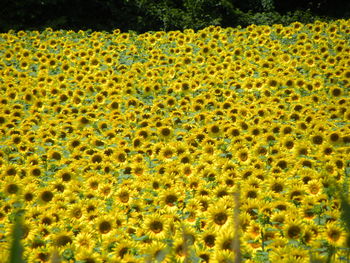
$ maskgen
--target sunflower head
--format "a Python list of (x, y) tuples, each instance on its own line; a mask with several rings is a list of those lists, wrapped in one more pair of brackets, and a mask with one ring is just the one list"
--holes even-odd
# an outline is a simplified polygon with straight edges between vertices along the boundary
[(159, 214), (154, 214), (147, 216), (144, 222), (143, 227), (145, 229), (148, 236), (153, 239), (161, 239), (165, 238), (166, 234), (167, 234), (169, 225), (167, 220), (169, 220), (167, 218)]

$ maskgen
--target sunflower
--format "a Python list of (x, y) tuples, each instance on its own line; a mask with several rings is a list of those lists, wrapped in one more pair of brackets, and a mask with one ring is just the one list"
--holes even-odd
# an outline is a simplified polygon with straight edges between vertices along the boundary
[(213, 226), (214, 228), (218, 230), (227, 225), (232, 221), (232, 214), (228, 208), (226, 207), (228, 206), (216, 205), (212, 205), (208, 210), (206, 213), (208, 215), (206, 216), (208, 219), (208, 224)]
[(311, 141), (312, 144), (317, 145), (322, 145), (324, 143), (325, 139), (323, 134), (319, 132), (315, 134), (314, 134), (310, 137)]
[(149, 245), (144, 248), (144, 253), (142, 253), (146, 255), (146, 261), (149, 262), (157, 261), (160, 262), (167, 262), (168, 257), (169, 259), (169, 254), (170, 250), (164, 242), (156, 241), (154, 241)]
[(317, 179), (313, 179), (309, 181), (308, 181), (307, 185), (307, 189), (310, 194), (312, 195), (316, 195), (322, 192), (323, 186), (321, 182)]
[(40, 203), (46, 204), (47, 203), (51, 202), (54, 197), (55, 193), (55, 191), (48, 187), (40, 189), (39, 193), (38, 194)]
[(249, 163), (250, 159), (250, 153), (248, 149), (249, 148), (241, 148), (243, 149), (239, 149), (236, 153), (236, 157), (239, 162), (243, 164)]
[(147, 174), (147, 168), (146, 164), (142, 163), (133, 163), (131, 166), (133, 174), (137, 176), (140, 176), (144, 174)]
[(217, 237), (217, 232), (215, 229), (215, 227), (212, 227), (210, 224), (209, 226), (204, 229), (204, 230), (200, 235), (200, 243), (202, 243), (205, 247), (209, 249), (214, 248), (216, 239)]
[(200, 54), (200, 55), (205, 56), (205, 57), (211, 53), (211, 50), (209, 45), (204, 45), (201, 47)]
[(303, 242), (308, 245), (312, 246), (312, 242), (315, 240), (316, 236), (311, 226), (308, 224), (305, 225), (304, 233), (302, 239)]
[(116, 161), (118, 163), (124, 163), (126, 162), (128, 157), (126, 152), (124, 150), (120, 149), (116, 151), (114, 151), (114, 153), (112, 155), (111, 159)]
[(22, 194), (22, 200), (27, 204), (29, 204), (35, 201), (36, 194), (37, 194), (35, 190), (37, 187), (36, 183), (32, 182), (28, 182), (30, 183), (26, 183), (23, 189)]
[(7, 195), (15, 195), (20, 192), (23, 187), (23, 186), (19, 177), (17, 175), (10, 178), (11, 177), (5, 177), (5, 179), (6, 180), (2, 181), (2, 188), (3, 192)]
[(262, 232), (262, 228), (260, 224), (256, 222), (253, 221), (252, 223), (251, 221), (245, 232), (248, 236), (254, 239), (259, 238), (257, 237), (261, 236)]
[(159, 137), (166, 141), (168, 141), (173, 135), (173, 131), (170, 127), (164, 126), (160, 127), (159, 126), (158, 131)]
[(134, 241), (133, 241), (126, 239), (122, 239), (116, 247), (112, 248), (112, 252), (111, 254), (112, 258), (110, 259), (114, 260), (118, 260), (119, 263), (122, 259), (123, 261), (125, 256), (133, 252), (131, 251), (137, 249), (137, 246)]
[(92, 249), (87, 250), (86, 248), (84, 249), (80, 249), (74, 254), (74, 258), (75, 260), (83, 262), (96, 263), (100, 262), (101, 255), (95, 251), (90, 250)]
[(288, 254), (286, 254), (286, 256), (283, 262), (289, 262), (306, 263), (310, 262), (310, 251), (307, 250), (299, 247), (294, 247), (289, 249)]
[(83, 217), (84, 213), (84, 212), (80, 203), (76, 203), (76, 204), (69, 205), (68, 212), (67, 210), (70, 219), (73, 221), (79, 220)]
[(209, 262), (220, 263), (233, 263), (237, 261), (235, 259), (236, 255), (233, 251), (223, 250), (218, 250), (220, 251), (215, 251), (215, 252), (212, 257), (213, 257), (213, 260)]
[(29, 251), (31, 252), (27, 254), (27, 251), (24, 251), (23, 257), (25, 258), (27, 262), (46, 262), (50, 261), (50, 257), (52, 262), (53, 261), (60, 258), (57, 255), (57, 251), (52, 248), (50, 248), (46, 246), (40, 246), (38, 247), (33, 248)]
[(159, 196), (160, 198), (160, 204), (163, 205), (167, 206), (171, 208), (177, 209), (177, 206), (179, 202), (182, 198), (180, 198), (183, 191), (179, 189), (175, 190), (174, 188), (170, 189), (163, 189)]
[(150, 238), (159, 240), (165, 238), (167, 234), (169, 225), (166, 218), (159, 214), (152, 214), (147, 216), (144, 220), (144, 222), (142, 228), (145, 229), (147, 234)]
[(5, 167), (3, 169), (3, 175), (6, 176), (15, 176), (19, 171), (19, 169), (17, 165), (5, 165)]
[(216, 138), (221, 136), (222, 135), (222, 131), (220, 127), (221, 125), (218, 123), (213, 123), (215, 124), (211, 124), (207, 129), (209, 133), (210, 136)]
[(214, 260), (213, 255), (213, 253), (205, 248), (201, 247), (202, 246), (195, 245), (194, 250), (195, 255), (197, 255), (202, 261), (199, 262), (207, 263), (212, 262)]
[(215, 250), (218, 251), (222, 251), (224, 250), (234, 252), (235, 250), (235, 242), (237, 242), (236, 237), (237, 239), (236, 234), (234, 228), (234, 227), (231, 223), (224, 228), (219, 231), (217, 238), (215, 242)]
[(131, 200), (131, 195), (132, 191), (129, 189), (125, 187), (121, 188), (120, 188), (115, 195), (117, 203), (118, 202), (124, 204), (128, 204)]
[(286, 136), (285, 138), (284, 136), (282, 143), (281, 142), (281, 147), (285, 148), (288, 152), (288, 150), (292, 150), (294, 148), (295, 144), (296, 138), (295, 138), (292, 136)]
[(73, 245), (74, 243), (77, 247), (86, 249), (87, 251), (91, 251), (91, 250), (95, 245), (95, 243), (93, 237), (93, 233), (84, 231), (79, 233), (73, 238)]
[(297, 240), (303, 237), (304, 233), (304, 225), (301, 220), (297, 219), (292, 219), (294, 218), (287, 217), (286, 221), (285, 221), (283, 229), (284, 231), (284, 235), (287, 239), (292, 240)]
[(65, 247), (73, 242), (73, 238), (74, 236), (72, 232), (66, 231), (62, 231), (54, 235), (53, 239), (54, 241), (54, 245), (59, 248)]
[(192, 159), (190, 154), (184, 153), (178, 156), (178, 158), (180, 163), (183, 164), (187, 164), (191, 163), (191, 159)]
[(307, 142), (303, 143), (297, 143), (293, 149), (293, 153), (295, 157), (306, 156), (310, 153), (311, 147)]
[(286, 246), (284, 241), (282, 238), (281, 242), (277, 242), (282, 245), (275, 248), (269, 254), (269, 258), (271, 262), (296, 262), (294, 261), (286, 261), (287, 256), (290, 251), (290, 249), (287, 245)]
[(189, 259), (190, 251), (188, 244), (180, 237), (180, 238), (174, 240), (172, 255), (175, 260), (175, 262), (184, 262)]
[(175, 155), (176, 151), (176, 149), (171, 145), (168, 144), (166, 145), (161, 149), (159, 153), (159, 157), (161, 160), (168, 159), (169, 159)]
[(269, 179), (267, 183), (268, 185), (268, 189), (277, 194), (281, 194), (288, 189), (288, 181), (284, 178), (276, 178), (272, 179)]
[(257, 199), (261, 193), (261, 191), (257, 188), (253, 186), (243, 186), (241, 192), (242, 198), (247, 199)]
[(328, 142), (333, 145), (335, 145), (339, 143), (341, 139), (342, 135), (342, 134), (336, 131), (333, 132), (329, 134), (328, 135)]
[(47, 211), (49, 212), (44, 212), (40, 215), (39, 215), (38, 219), (40, 223), (40, 224), (49, 226), (49, 225), (53, 224), (55, 220), (53, 216), (51, 211)]
[(339, 226), (337, 222), (331, 222), (326, 224), (325, 229), (323, 233), (323, 237), (327, 240), (330, 245), (337, 247), (343, 245), (346, 239), (346, 232), (343, 228)]
[(62, 153), (57, 149), (50, 149), (48, 152), (48, 156), (50, 160), (61, 161), (62, 159)]
[(223, 185), (219, 185), (217, 186), (213, 189), (213, 193), (215, 197), (219, 199), (227, 196), (231, 195), (231, 191), (228, 186)]

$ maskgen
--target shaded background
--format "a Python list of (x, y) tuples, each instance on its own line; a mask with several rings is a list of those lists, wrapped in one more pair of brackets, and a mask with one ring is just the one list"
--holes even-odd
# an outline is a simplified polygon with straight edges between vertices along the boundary
[(235, 27), (239, 25), (244, 27), (251, 24), (262, 24), (271, 25), (276, 23), (286, 25), (298, 20), (303, 23), (311, 23), (316, 20), (327, 21), (342, 18), (350, 18), (350, 0), (295, 0), (291, 1), (279, 0), (154, 0), (42, 0), (4, 0), (2, 4), (2, 9), (0, 15), (0, 32), (7, 32), (12, 29), (16, 31), (21, 30), (43, 30), (48, 27), (57, 30), (61, 29), (70, 30), (76, 30), (111, 31), (117, 28), (124, 32), (131, 30), (140, 33), (148, 31), (168, 30), (182, 30), (188, 28), (196, 30), (212, 25), (219, 25), (223, 27)]

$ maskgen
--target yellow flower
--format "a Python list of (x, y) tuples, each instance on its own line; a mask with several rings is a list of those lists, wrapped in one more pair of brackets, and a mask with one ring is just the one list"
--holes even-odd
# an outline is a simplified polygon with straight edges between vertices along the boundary
[(137, 249), (137, 244), (134, 242), (130, 240), (126, 239), (122, 240), (120, 240), (119, 244), (114, 248), (112, 248), (112, 254), (111, 252), (112, 258), (112, 260), (118, 260), (118, 262), (119, 262), (125, 258), (129, 254), (131, 254), (133, 249)]
[(167, 206), (171, 208), (177, 209), (177, 206), (182, 199), (183, 196), (181, 195), (183, 191), (184, 190), (171, 188), (171, 189), (163, 189), (159, 196), (160, 199), (159, 200), (161, 205), (163, 205)]
[(74, 243), (76, 247), (83, 248), (85, 249), (83, 250), (91, 251), (95, 244), (94, 238), (92, 233), (84, 231), (79, 233), (73, 238), (73, 243)]
[(176, 151), (176, 149), (171, 145), (167, 144), (160, 150), (159, 154), (159, 158), (162, 160), (167, 159), (169, 159), (175, 155)]
[(298, 180), (290, 180), (290, 188), (288, 192), (289, 198), (297, 202), (301, 202), (304, 197), (306, 192), (306, 188), (304, 184), (300, 183), (300, 181)]
[(158, 130), (159, 137), (167, 141), (168, 140), (173, 136), (173, 131), (170, 127), (162, 126), (164, 127), (160, 127)]
[(85, 262), (99, 262), (101, 255), (98, 253), (89, 249), (89, 251), (86, 247), (85, 249), (79, 249), (75, 255), (74, 256), (75, 260)]
[(234, 228), (233, 224), (230, 224), (228, 225), (219, 231), (217, 238), (215, 242), (215, 249), (216, 251), (220, 251), (225, 250), (233, 252), (235, 251), (235, 242), (237, 242), (236, 238), (237, 238)]
[(5, 180), (2, 181), (2, 191), (7, 195), (12, 196), (10, 195), (15, 195), (20, 192), (23, 187), (23, 184), (22, 184), (20, 179), (18, 175), (10, 177), (5, 177)]
[(232, 211), (225, 206), (219, 205), (212, 205), (208, 210), (206, 213), (208, 218), (208, 224), (215, 228), (217, 230), (218, 230), (229, 224), (232, 220)]
[(220, 123), (216, 123), (209, 125), (209, 127), (207, 127), (207, 128), (209, 135), (210, 136), (216, 138), (222, 136), (223, 131), (222, 130)]
[(81, 203), (76, 203), (78, 204), (73, 204), (69, 205), (68, 212), (69, 217), (72, 221), (79, 220), (83, 217), (84, 213), (83, 209), (82, 208)]
[(341, 96), (343, 92), (341, 88), (337, 86), (333, 86), (335, 87), (331, 87), (329, 91), (331, 96), (337, 97)]
[(45, 204), (51, 202), (53, 200), (55, 193), (55, 191), (50, 187), (44, 187), (46, 188), (42, 188), (39, 190), (38, 191), (39, 202), (43, 204)]
[(220, 263), (224, 262), (229, 263), (233, 263), (235, 262), (235, 258), (236, 254), (232, 251), (224, 250), (216, 250), (213, 256), (214, 259), (213, 260), (214, 263)]
[(119, 149), (115, 151), (114, 151), (111, 157), (111, 159), (116, 161), (118, 163), (125, 163), (127, 159), (127, 154), (124, 150), (120, 149)]
[(257, 188), (253, 186), (243, 186), (241, 190), (241, 194), (242, 198), (247, 199), (258, 199), (258, 198), (261, 193), (261, 191)]
[(113, 222), (114, 221), (112, 216), (110, 215), (106, 215), (104, 216), (99, 216), (97, 220), (96, 221), (96, 227), (99, 234), (106, 234), (113, 230), (114, 225)]
[(165, 238), (168, 233), (167, 234), (169, 225), (166, 218), (159, 214), (151, 214), (145, 218), (142, 228), (145, 229), (147, 234), (150, 238), (159, 240)]
[(304, 226), (306, 227), (305, 228), (304, 233), (302, 239), (302, 241), (311, 246), (312, 246), (312, 242), (315, 240), (316, 236), (314, 231), (312, 227), (313, 226), (308, 224)]
[(5, 178), (5, 176), (14, 176), (19, 172), (18, 165), (5, 165), (5, 168), (4, 166), (2, 174)]
[(239, 149), (236, 153), (236, 157), (237, 159), (240, 163), (245, 164), (249, 163), (250, 159), (250, 151), (246, 148), (241, 148), (243, 149)]
[(320, 193), (321, 191), (322, 193), (323, 186), (321, 182), (317, 179), (312, 179), (314, 180), (310, 180), (307, 184), (307, 186), (308, 192), (312, 195), (316, 195)]
[(302, 248), (296, 247), (291, 247), (293, 248), (289, 248), (288, 254), (286, 254), (286, 257), (283, 262), (290, 263), (306, 263), (310, 262), (310, 252), (307, 250)]
[(337, 247), (343, 245), (346, 239), (346, 231), (344, 231), (344, 229), (339, 226), (337, 222), (331, 222), (326, 224), (325, 229), (323, 233), (324, 238), (333, 246)]
[(202, 246), (195, 245), (194, 251), (195, 255), (197, 255), (202, 261), (203, 262), (212, 262), (214, 260), (213, 253), (205, 248), (201, 247)]
[(287, 218), (284, 224), (284, 236), (288, 239), (292, 240), (293, 239), (297, 240), (301, 238), (303, 238), (302, 237), (304, 233), (304, 225), (301, 220), (287, 217)]
[(118, 190), (115, 195), (116, 199), (116, 201), (122, 204), (127, 204), (131, 201), (131, 197), (132, 191), (128, 188), (125, 187)]
[(72, 232), (66, 231), (62, 231), (54, 235), (53, 239), (54, 243), (55, 246), (59, 248), (63, 248), (67, 246), (73, 242), (73, 236), (74, 236)]
[(200, 237), (200, 241), (203, 245), (209, 249), (214, 248), (217, 237), (218, 234), (216, 228), (212, 226), (214, 225), (208, 224), (205, 228)]

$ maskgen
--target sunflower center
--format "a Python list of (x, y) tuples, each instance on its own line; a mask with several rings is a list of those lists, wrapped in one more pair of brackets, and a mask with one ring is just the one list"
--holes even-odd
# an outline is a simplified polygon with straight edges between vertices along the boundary
[(279, 184), (280, 183), (275, 183), (272, 187), (272, 189), (271, 190), (277, 193), (281, 192), (283, 189), (283, 185)]
[(233, 251), (233, 239), (229, 239), (225, 240), (222, 246), (222, 249), (226, 250), (230, 250)]
[(73, 216), (78, 219), (82, 216), (82, 211), (79, 209), (75, 209), (73, 212)]
[(7, 188), (8, 193), (11, 194), (15, 194), (19, 189), (19, 187), (15, 184), (10, 184)]
[(44, 191), (41, 196), (41, 199), (46, 202), (50, 202), (51, 201), (53, 197), (53, 193), (50, 191)]
[(329, 232), (328, 235), (331, 240), (336, 241), (340, 238), (340, 232), (335, 230), (333, 230)]
[(228, 217), (224, 212), (220, 212), (220, 213), (215, 214), (214, 218), (214, 222), (219, 225), (221, 225), (225, 224), (225, 221), (226, 223)]
[(174, 205), (172, 204), (177, 201), (177, 197), (174, 195), (170, 195), (166, 196), (165, 200), (166, 204), (170, 205)]
[(60, 236), (59, 236), (56, 241), (57, 245), (57, 246), (61, 247), (59, 246), (64, 246), (69, 243), (72, 243), (72, 239), (68, 236), (64, 235)]
[(108, 233), (111, 229), (112, 228), (110, 223), (107, 221), (102, 221), (99, 225), (99, 231), (103, 234), (104, 234)]
[(170, 134), (170, 129), (168, 128), (164, 128), (161, 130), (161, 134), (164, 136), (169, 136)]
[(318, 135), (317, 135), (313, 137), (312, 140), (313, 143), (318, 145), (322, 144), (323, 140), (322, 136)]
[(204, 239), (205, 244), (209, 247), (213, 247), (215, 244), (215, 236), (213, 235), (207, 235)]
[(122, 203), (127, 203), (129, 200), (129, 194), (126, 192), (121, 192), (123, 193), (119, 194), (119, 198)]
[(245, 152), (243, 152), (239, 154), (239, 159), (242, 161), (246, 161), (248, 158), (248, 154)]
[(289, 238), (293, 238), (293, 239), (298, 237), (301, 231), (300, 227), (295, 225), (291, 226), (290, 226), (287, 232), (287, 234)]
[(151, 228), (152, 232), (157, 233), (155, 234), (160, 233), (163, 229), (163, 224), (161, 222), (157, 221), (153, 221), (150, 225), (150, 230)]

